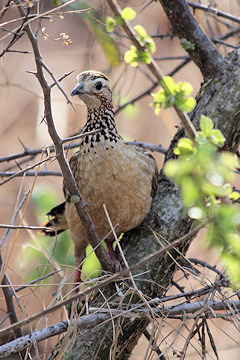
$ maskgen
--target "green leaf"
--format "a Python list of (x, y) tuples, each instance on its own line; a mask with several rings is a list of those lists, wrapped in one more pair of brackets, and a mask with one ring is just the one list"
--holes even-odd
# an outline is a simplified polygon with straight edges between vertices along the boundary
[(164, 90), (162, 89), (161, 89), (156, 93), (151, 94), (153, 97), (155, 101), (156, 102), (160, 103), (164, 103), (166, 99), (166, 95)]
[(209, 117), (202, 115), (200, 121), (200, 127), (204, 134), (209, 134), (209, 133), (213, 128), (214, 125), (212, 120)]
[(218, 146), (222, 148), (225, 143), (225, 138), (222, 133), (219, 129), (213, 129), (210, 134), (212, 142)]
[(168, 161), (165, 165), (164, 168), (164, 172), (168, 177), (172, 178), (177, 174), (179, 170), (180, 164), (178, 160), (170, 160), (172, 161)]
[(151, 37), (147, 37), (145, 44), (149, 49), (152, 54), (156, 52), (156, 45), (155, 43)]
[[(86, 258), (84, 261), (82, 268), (81, 275), (81, 279), (84, 281), (92, 280), (96, 279), (101, 275), (102, 271), (102, 267), (100, 262), (95, 253), (95, 252), (90, 244), (89, 244), (86, 249)], [(104, 246), (105, 250), (107, 250), (106, 242), (102, 242), (103, 246)], [(89, 286), (93, 285), (93, 283), (88, 283), (88, 287)]]
[(108, 18), (107, 16), (106, 23), (106, 29), (108, 32), (112, 32), (114, 31), (116, 26), (116, 22), (115, 19), (109, 16)]
[(178, 141), (177, 149), (179, 149), (181, 155), (189, 154), (194, 152), (194, 145), (193, 141), (188, 138), (183, 138)]
[(226, 194), (227, 195), (231, 195), (232, 193), (232, 186), (228, 183), (227, 183), (223, 185), (223, 188)]
[(176, 102), (176, 105), (179, 109), (188, 113), (192, 111), (195, 107), (196, 106), (196, 102), (195, 98), (191, 97), (190, 97), (185, 100), (181, 102)]
[(165, 76), (161, 82), (161, 83), (163, 87), (166, 91), (167, 93), (175, 95), (176, 93), (176, 84), (172, 77), (168, 76)]
[(136, 16), (136, 12), (130, 7), (127, 7), (123, 9), (121, 15), (124, 20), (129, 21), (133, 20)]
[(116, 16), (115, 21), (116, 21), (116, 25), (119, 26), (123, 25), (124, 21), (122, 17), (120, 16)]
[(144, 38), (145, 37), (147, 37), (147, 33), (143, 26), (139, 25), (136, 25), (134, 28), (137, 32), (139, 35), (140, 36)]
[(200, 195), (198, 187), (195, 183), (195, 181), (189, 176), (185, 176), (182, 181), (182, 196), (184, 204), (188, 207), (192, 207), (196, 205)]
[(131, 50), (126, 51), (124, 57), (125, 62), (128, 63), (129, 63), (134, 67), (138, 66), (139, 58), (136, 47), (132, 45), (131, 48)]
[(239, 199), (240, 199), (240, 193), (236, 191), (234, 191), (229, 195), (231, 196), (229, 196), (231, 200), (235, 201)]
[(193, 92), (193, 88), (191, 84), (187, 82), (180, 82), (176, 84), (176, 91), (179, 92), (183, 92), (184, 96), (189, 96)]
[(219, 157), (219, 161), (222, 162), (220, 163), (227, 167), (232, 168), (232, 170), (239, 167), (240, 165), (240, 163), (236, 155), (233, 154), (229, 152), (222, 152)]

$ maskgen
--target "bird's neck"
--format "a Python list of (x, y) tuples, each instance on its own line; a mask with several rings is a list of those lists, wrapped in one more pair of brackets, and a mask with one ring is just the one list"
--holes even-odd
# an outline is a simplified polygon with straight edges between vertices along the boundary
[(110, 141), (117, 142), (120, 138), (120, 137), (117, 131), (115, 122), (114, 117), (114, 113), (113, 108), (111, 103), (105, 104), (97, 108), (88, 109), (87, 121), (84, 127), (83, 132), (84, 133), (96, 130), (100, 130), (94, 134), (85, 136), (83, 139), (83, 143), (91, 143), (109, 140)]

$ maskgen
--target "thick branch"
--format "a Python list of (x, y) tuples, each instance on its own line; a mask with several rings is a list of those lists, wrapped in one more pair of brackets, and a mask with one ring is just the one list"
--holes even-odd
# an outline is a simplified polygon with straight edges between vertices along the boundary
[(159, 0), (172, 26), (174, 33), (178, 35), (179, 39), (185, 39), (195, 46), (193, 51), (190, 46), (187, 51), (190, 57), (198, 67), (202, 73), (205, 79), (214, 77), (215, 76), (226, 67), (226, 60), (221, 55), (200, 26), (190, 10), (185, 0)]

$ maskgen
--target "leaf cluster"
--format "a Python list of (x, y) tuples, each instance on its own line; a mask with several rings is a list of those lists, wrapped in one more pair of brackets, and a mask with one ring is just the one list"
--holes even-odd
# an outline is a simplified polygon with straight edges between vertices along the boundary
[(138, 66), (139, 62), (144, 62), (142, 63), (150, 64), (151, 62), (151, 54), (149, 53), (155, 53), (156, 49), (156, 47), (155, 43), (151, 37), (147, 35), (147, 33), (143, 26), (137, 24), (134, 28), (138, 34), (138, 39), (142, 46), (144, 47), (144, 51), (138, 51), (136, 47), (137, 46), (132, 45), (130, 50), (126, 51), (124, 57), (125, 62), (130, 64), (134, 67)]
[(186, 137), (179, 140), (178, 145), (174, 152), (180, 157), (176, 160), (172, 160), (166, 163), (164, 170), (166, 175), (171, 178), (181, 187), (183, 202), (188, 210), (188, 214), (191, 218), (207, 222), (207, 242), (208, 246), (218, 248), (223, 259), (227, 261), (227, 266), (232, 280), (234, 284), (240, 283), (240, 238), (239, 234), (240, 218), (240, 214), (238, 206), (232, 202), (240, 198), (239, 193), (233, 190), (229, 182), (233, 182), (235, 175), (233, 170), (239, 166), (238, 160), (232, 153), (226, 152), (219, 152), (219, 148), (223, 147), (225, 140), (223, 135), (220, 130), (214, 129), (212, 120), (205, 116), (201, 116), (200, 125), (201, 131), (198, 132), (194, 142)]
[(163, 106), (166, 109), (176, 105), (181, 111), (191, 112), (196, 105), (196, 100), (192, 97), (188, 96), (192, 93), (193, 89), (191, 84), (187, 82), (183, 82), (175, 83), (172, 77), (166, 76), (161, 82), (163, 88), (156, 93), (152, 94), (154, 100), (151, 104), (151, 106), (155, 107), (155, 112), (158, 116)]
[(121, 16), (118, 16), (114, 18), (110, 16), (107, 17), (106, 22), (106, 30), (109, 32), (113, 32), (117, 26), (119, 26), (123, 25), (124, 21), (129, 21), (134, 19), (136, 15), (136, 13), (132, 8), (128, 7), (127, 7), (122, 10)]

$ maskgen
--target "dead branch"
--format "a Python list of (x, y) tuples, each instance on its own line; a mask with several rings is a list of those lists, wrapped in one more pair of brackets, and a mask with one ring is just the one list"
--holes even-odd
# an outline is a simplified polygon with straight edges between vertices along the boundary
[[(151, 313), (146, 307), (146, 303), (133, 306), (126, 310), (122, 309), (118, 310), (111, 308), (90, 308), (89, 310), (95, 313), (82, 317), (77, 320), (77, 327), (82, 330), (85, 329), (89, 329), (95, 327), (115, 318), (121, 317), (126, 318), (139, 318), (147, 316), (152, 316), (152, 312), (156, 316), (169, 316), (190, 314), (194, 315), (196, 313), (196, 319), (192, 331), (195, 329), (195, 324), (199, 319), (202, 316), (206, 314), (211, 317), (215, 317), (214, 311), (219, 311), (226, 310), (226, 307), (230, 307), (233, 309), (240, 309), (240, 301), (217, 301), (200, 301), (180, 305), (159, 307), (155, 308), (151, 307)], [(37, 342), (41, 341), (56, 335), (61, 334), (67, 331), (69, 326), (67, 320), (50, 326), (41, 330), (34, 332), (30, 335), (23, 336), (4, 345), (0, 346), (0, 358), (2, 358), (23, 350), (27, 348), (33, 344), (33, 339)], [(190, 340), (190, 338), (186, 341), (184, 349), (186, 350)], [(76, 326), (74, 321), (70, 326)], [(188, 336), (192, 336), (192, 332), (190, 332)]]

